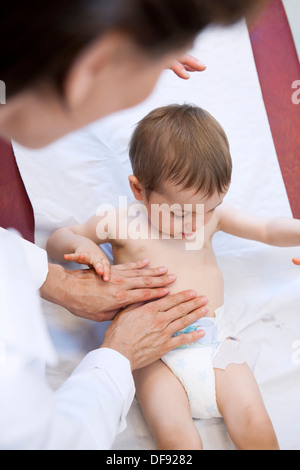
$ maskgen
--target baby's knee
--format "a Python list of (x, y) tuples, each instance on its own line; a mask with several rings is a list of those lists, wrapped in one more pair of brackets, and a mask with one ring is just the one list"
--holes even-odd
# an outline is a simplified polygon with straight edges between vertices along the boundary
[(272, 423), (268, 414), (264, 407), (255, 405), (251, 405), (246, 408), (244, 412), (245, 422), (246, 428), (253, 430), (267, 429), (268, 428), (273, 427)]
[(267, 412), (263, 407), (252, 406), (246, 409), (245, 416), (245, 431), (247, 435), (247, 440), (253, 442), (259, 442), (259, 448), (271, 450), (279, 450), (279, 446), (278, 442), (273, 425), (269, 416)]

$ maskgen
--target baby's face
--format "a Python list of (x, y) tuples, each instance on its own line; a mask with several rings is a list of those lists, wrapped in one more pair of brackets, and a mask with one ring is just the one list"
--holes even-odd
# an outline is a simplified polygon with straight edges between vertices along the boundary
[(222, 203), (226, 193), (219, 194), (217, 191), (213, 196), (205, 196), (200, 193), (195, 194), (195, 190), (183, 190), (173, 185), (166, 185), (162, 194), (153, 192), (145, 203), (147, 209), (150, 222), (159, 232), (170, 236), (177, 239), (188, 239), (194, 236), (194, 234), (210, 221), (213, 216), (215, 209)]

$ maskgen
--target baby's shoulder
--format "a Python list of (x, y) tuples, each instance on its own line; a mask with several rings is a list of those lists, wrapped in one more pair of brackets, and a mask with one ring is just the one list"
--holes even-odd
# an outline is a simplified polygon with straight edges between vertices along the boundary
[(219, 231), (220, 215), (218, 211), (219, 209), (218, 207), (214, 212), (214, 213), (211, 219), (207, 225), (205, 227), (205, 237), (207, 240), (211, 240), (215, 234)]

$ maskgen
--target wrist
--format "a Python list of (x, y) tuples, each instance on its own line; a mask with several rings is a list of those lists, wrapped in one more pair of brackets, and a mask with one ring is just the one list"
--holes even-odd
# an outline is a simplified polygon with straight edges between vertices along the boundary
[(65, 306), (66, 297), (66, 293), (65, 288), (67, 277), (67, 272), (62, 266), (49, 263), (48, 275), (45, 282), (40, 290), (41, 297), (45, 300), (61, 306)]
[(121, 355), (126, 359), (127, 359), (130, 364), (131, 371), (133, 372), (135, 368), (134, 367), (133, 360), (130, 353), (129, 354), (128, 348), (124, 348), (121, 344), (114, 344), (114, 342), (112, 342), (104, 340), (103, 344), (102, 344), (100, 349), (109, 349), (114, 351), (120, 354)]

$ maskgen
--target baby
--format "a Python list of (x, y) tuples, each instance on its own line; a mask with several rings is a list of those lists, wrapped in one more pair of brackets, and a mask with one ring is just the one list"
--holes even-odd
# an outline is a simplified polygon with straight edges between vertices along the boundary
[(223, 276), (219, 269), (212, 245), (213, 236), (218, 231), (276, 246), (300, 246), (300, 221), (280, 218), (269, 219), (246, 215), (222, 202), (231, 184), (232, 163), (228, 141), (223, 129), (211, 115), (198, 107), (187, 105), (173, 105), (154, 110), (139, 123), (133, 135), (130, 146), (130, 156), (134, 174), (128, 178), (137, 203), (108, 213), (100, 212), (86, 223), (58, 230), (50, 237), (47, 247), (50, 257), (58, 262), (73, 261), (92, 266), (104, 280), (110, 280), (110, 265), (99, 245), (109, 242), (112, 246), (115, 263), (119, 264), (147, 259), (155, 266), (164, 265), (177, 274), (171, 293), (193, 289), (206, 295), (210, 301), (207, 316), (179, 334), (195, 329), (204, 331), (205, 335), (198, 343), (172, 351), (154, 364), (135, 373), (137, 397), (159, 449), (168, 450), (183, 450), (202, 449), (202, 441), (192, 419), (224, 418), (230, 436), (238, 449), (251, 450), (279, 450), (278, 442), (255, 379), (242, 353), (240, 340), (228, 329), (225, 321)]

